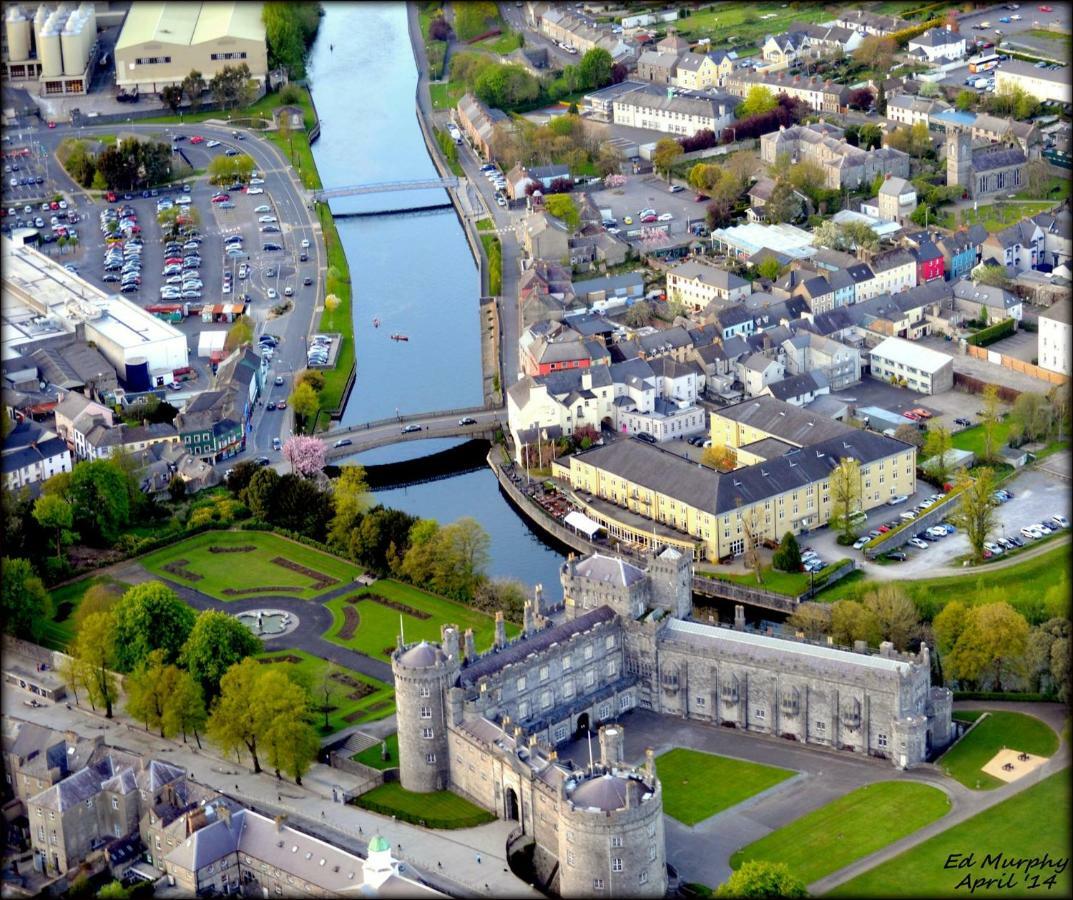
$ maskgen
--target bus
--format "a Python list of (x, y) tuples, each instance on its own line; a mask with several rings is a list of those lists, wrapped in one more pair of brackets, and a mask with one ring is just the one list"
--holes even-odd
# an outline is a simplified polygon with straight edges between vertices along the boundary
[(992, 53), (979, 56), (969, 62), (969, 69), (970, 73), (978, 73), (988, 71), (996, 68), (1000, 60), (998, 54)]

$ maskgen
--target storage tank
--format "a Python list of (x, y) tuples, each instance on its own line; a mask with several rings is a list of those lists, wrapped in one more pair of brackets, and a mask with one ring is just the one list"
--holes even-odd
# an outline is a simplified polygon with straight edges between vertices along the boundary
[(79, 11), (87, 21), (89, 26), (88, 31), (89, 42), (87, 46), (91, 45), (96, 38), (97, 29), (96, 20), (96, 10), (94, 2), (84, 2), (79, 6)]
[(143, 357), (131, 357), (126, 364), (126, 387), (129, 392), (134, 393), (149, 391), (150, 383), (148, 360)]
[(86, 20), (76, 11), (68, 19), (61, 38), (64, 74), (69, 76), (82, 74), (85, 70), (88, 57), (88, 46), (85, 42), (85, 34)]
[(19, 6), (9, 8), (5, 25), (9, 59), (10, 62), (24, 62), (30, 58), (31, 38), (31, 21)]
[(63, 74), (61, 39), (60, 34), (63, 26), (58, 23), (58, 16), (54, 13), (45, 20), (38, 35), (38, 57), (42, 67), (42, 75), (55, 77)]

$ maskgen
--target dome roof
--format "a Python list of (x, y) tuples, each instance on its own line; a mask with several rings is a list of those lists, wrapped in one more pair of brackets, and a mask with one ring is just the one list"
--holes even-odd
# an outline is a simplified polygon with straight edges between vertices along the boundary
[(608, 773), (589, 778), (578, 785), (569, 796), (576, 807), (597, 809), (603, 811), (612, 811), (625, 808), (628, 800), (631, 807), (639, 805), (642, 797), (650, 789), (639, 780)]
[(368, 848), (368, 852), (371, 853), (389, 851), (391, 850), (391, 844), (381, 834), (377, 834), (369, 841)]
[(432, 667), (441, 662), (445, 662), (447, 657), (439, 647), (429, 644), (426, 640), (406, 650), (399, 655), (398, 660), (401, 664), (415, 668), (426, 667)]

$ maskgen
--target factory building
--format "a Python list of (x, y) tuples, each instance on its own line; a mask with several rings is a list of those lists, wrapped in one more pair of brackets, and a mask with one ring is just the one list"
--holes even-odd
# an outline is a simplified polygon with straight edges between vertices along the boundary
[(3, 58), (5, 75), (9, 81), (38, 81), (42, 94), (49, 95), (85, 94), (92, 79), (91, 71), (97, 56), (97, 17), (93, 0), (87, 0), (76, 7), (64, 3), (57, 6), (43, 3), (29, 8), (15, 4), (7, 7), (4, 19), (5, 52)]

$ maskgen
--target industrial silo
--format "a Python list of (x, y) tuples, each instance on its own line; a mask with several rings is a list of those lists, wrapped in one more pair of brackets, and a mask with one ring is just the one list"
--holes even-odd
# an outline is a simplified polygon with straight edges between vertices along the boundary
[(79, 11), (88, 23), (88, 35), (89, 41), (87, 46), (92, 45), (96, 38), (97, 29), (96, 22), (96, 12), (95, 3), (91, 0), (87, 0), (79, 6)]
[(85, 30), (87, 23), (80, 13), (76, 11), (70, 15), (61, 36), (61, 43), (63, 59), (64, 74), (69, 76), (80, 75), (85, 71), (88, 56), (89, 48), (85, 41)]
[(43, 76), (50, 77), (62, 76), (63, 70), (61, 39), (62, 24), (57, 14), (53, 12), (44, 22), (38, 35), (38, 55), (42, 68), (41, 72)]
[(127, 390), (133, 393), (138, 393), (148, 391), (150, 387), (150, 381), (148, 361), (145, 357), (130, 357), (126, 364), (126, 384)]
[(22, 9), (17, 5), (9, 8), (5, 25), (9, 59), (11, 63), (23, 62), (29, 59), (31, 46), (31, 22)]

